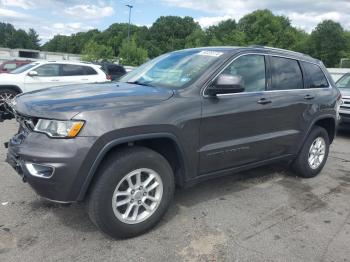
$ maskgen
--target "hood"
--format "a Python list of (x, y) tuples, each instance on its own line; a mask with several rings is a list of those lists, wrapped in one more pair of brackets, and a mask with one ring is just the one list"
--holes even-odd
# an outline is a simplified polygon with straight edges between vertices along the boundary
[(110, 82), (99, 84), (87, 84), (56, 87), (27, 93), (17, 96), (14, 102), (14, 109), (20, 113), (26, 115), (36, 117), (59, 119), (70, 119), (81, 112), (96, 110), (101, 110), (125, 106), (134, 106), (147, 103), (155, 103), (169, 99), (173, 95), (173, 91), (169, 89), (163, 88), (145, 86), (123, 83)]
[(348, 89), (342, 88), (344, 89), (338, 88), (341, 93), (343, 97), (350, 97), (350, 89)]
[(8, 72), (4, 72), (0, 70), (1, 75), (0, 76), (0, 83), (4, 82), (2, 81), (13, 80), (14, 74), (9, 74)]

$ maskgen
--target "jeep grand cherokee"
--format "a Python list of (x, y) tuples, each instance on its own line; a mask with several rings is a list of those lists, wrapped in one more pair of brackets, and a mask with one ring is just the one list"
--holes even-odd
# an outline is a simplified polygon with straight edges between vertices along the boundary
[(132, 237), (145, 232), (157, 224), (166, 211), (173, 197), (175, 185), (183, 186), (193, 184), (199, 181), (284, 160), (288, 161), (300, 177), (311, 178), (320, 173), (326, 162), (331, 144), (335, 136), (341, 100), (340, 94), (324, 66), (321, 62), (306, 55), (289, 51), (262, 47), (216, 47), (183, 50), (166, 54), (148, 62), (125, 76), (118, 83), (90, 84), (53, 88), (20, 95), (8, 103), (9, 111), (3, 114), (3, 119), (13, 115), (20, 124), (19, 132), (9, 141), (7, 160), (40, 196), (59, 202), (73, 202), (86, 200), (89, 217), (99, 229), (113, 237)]

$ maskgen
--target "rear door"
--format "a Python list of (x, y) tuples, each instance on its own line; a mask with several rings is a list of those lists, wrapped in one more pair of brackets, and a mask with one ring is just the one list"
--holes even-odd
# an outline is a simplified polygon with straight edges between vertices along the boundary
[(90, 83), (91, 81), (90, 77), (85, 73), (85, 66), (70, 64), (62, 64), (61, 73), (61, 82), (65, 84), (65, 85), (83, 83)]
[(306, 124), (309, 118), (310, 110), (310, 102), (313, 98), (308, 90), (304, 88), (304, 77), (300, 62), (298, 60), (290, 58), (275, 56), (269, 56), (269, 62), (271, 70), (271, 83), (268, 88), (267, 98), (272, 101), (271, 106), (271, 112), (270, 116), (275, 119), (274, 127), (276, 134), (279, 134), (274, 141), (275, 152), (270, 155), (273, 156), (297, 153)]

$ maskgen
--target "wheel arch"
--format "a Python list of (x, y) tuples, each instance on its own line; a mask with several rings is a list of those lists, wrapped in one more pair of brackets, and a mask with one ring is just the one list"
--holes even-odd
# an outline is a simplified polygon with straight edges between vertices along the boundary
[(16, 85), (0, 85), (0, 90), (3, 89), (10, 89), (15, 91), (19, 94), (23, 92), (22, 91), (21, 88)]
[(139, 146), (145, 147), (153, 150), (160, 154), (168, 161), (174, 172), (174, 177), (176, 185), (184, 186), (187, 169), (187, 164), (184, 157), (184, 152), (176, 136), (169, 133), (156, 133), (152, 134), (139, 135), (115, 139), (107, 143), (99, 152), (89, 171), (87, 176), (80, 190), (77, 201), (83, 201), (93, 185), (94, 181), (98, 179), (98, 170), (106, 157), (117, 150), (120, 150), (126, 147)]
[(329, 136), (330, 145), (333, 142), (336, 135), (336, 127), (337, 123), (335, 117), (332, 115), (325, 115), (315, 119), (310, 126), (307, 131), (300, 146), (299, 147), (298, 151), (299, 153), (302, 148), (303, 143), (304, 144), (306, 140), (313, 128), (313, 127), (318, 126), (325, 128)]
[(330, 144), (334, 141), (336, 134), (336, 120), (332, 117), (325, 117), (327, 118), (322, 118), (316, 121), (313, 126), (319, 126), (323, 128), (327, 131), (329, 138)]

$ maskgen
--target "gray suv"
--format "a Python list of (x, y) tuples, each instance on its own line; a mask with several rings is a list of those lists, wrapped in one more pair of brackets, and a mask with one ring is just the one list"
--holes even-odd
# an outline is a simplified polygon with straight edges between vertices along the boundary
[(337, 87), (340, 91), (342, 95), (342, 98), (343, 102), (340, 108), (340, 113), (341, 119), (340, 126), (346, 128), (350, 128), (350, 73), (347, 73), (336, 82)]
[(78, 85), (54, 88), (19, 95), (12, 101), (7, 103), (7, 111), (2, 114), (2, 119), (15, 117), (20, 124), (19, 132), (5, 145), (8, 149), (7, 161), (40, 196), (59, 202), (86, 201), (89, 217), (98, 228), (113, 237), (120, 238), (131, 237), (144, 233), (157, 224), (166, 211), (173, 197), (175, 185), (181, 186), (192, 185), (200, 181), (280, 161), (287, 161), (300, 177), (311, 178), (320, 173), (326, 162), (331, 144), (335, 136), (341, 100), (340, 93), (321, 62), (306, 55), (284, 50), (261, 47), (214, 47), (183, 50), (169, 53), (148, 62), (125, 76), (118, 82), (114, 83)]

